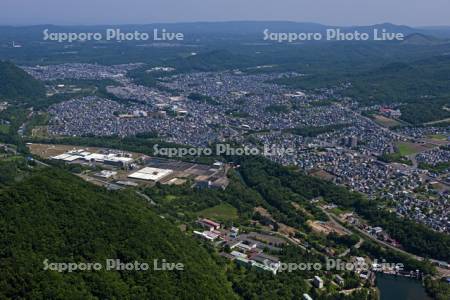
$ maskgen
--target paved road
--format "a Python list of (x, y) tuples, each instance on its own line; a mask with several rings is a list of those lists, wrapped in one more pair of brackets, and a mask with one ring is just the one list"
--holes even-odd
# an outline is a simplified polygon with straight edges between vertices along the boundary
[(35, 163), (36, 161), (36, 163), (41, 165), (47, 167), (51, 166), (39, 160), (35, 159), (33, 159)]
[[(415, 255), (404, 250), (398, 248), (390, 244), (380, 240), (376, 238), (364, 231), (354, 226), (351, 228), (354, 229), (359, 233), (370, 239), (383, 246), (399, 252), (406, 255), (410, 256), (419, 261), (421, 261), (425, 260), (425, 258)], [(450, 270), (438, 267), (436, 267), (437, 273), (438, 271), (439, 276), (443, 277), (446, 276), (450, 276)], [(337, 217), (333, 214), (328, 212), (323, 211), (329, 216), (332, 221), (336, 221)], [(433, 262), (437, 262), (437, 260), (432, 259), (428, 259)]]
[(135, 191), (137, 195), (141, 196), (143, 198), (148, 201), (151, 205), (156, 205), (156, 203), (148, 196), (139, 191)]
[[(330, 213), (323, 208), (321, 208), (322, 210), (328, 217), (333, 224), (340, 229), (350, 235), (354, 233), (353, 232), (347, 228), (341, 225), (338, 221), (336, 216)], [(361, 238), (360, 238), (357, 244), (356, 244), (351, 248), (348, 249), (342, 253), (338, 255), (338, 257), (342, 257), (347, 256), (350, 252), (352, 248), (354, 248), (359, 249), (362, 244), (365, 241)]]

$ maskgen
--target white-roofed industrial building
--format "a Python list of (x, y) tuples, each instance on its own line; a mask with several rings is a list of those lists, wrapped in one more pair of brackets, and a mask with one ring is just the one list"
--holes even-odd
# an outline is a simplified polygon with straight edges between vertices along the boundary
[(173, 170), (167, 169), (163, 169), (148, 167), (146, 167), (136, 172), (129, 175), (127, 176), (130, 178), (144, 180), (152, 181), (157, 182), (164, 178), (173, 173)]
[(88, 162), (95, 162), (107, 164), (116, 166), (121, 167), (125, 167), (129, 165), (134, 162), (134, 158), (122, 156), (115, 153), (104, 154), (98, 153), (91, 153), (82, 149), (78, 150), (75, 150), (67, 152), (63, 154), (52, 157), (53, 159), (66, 161), (67, 162), (71, 162), (75, 160), (80, 159), (84, 160)]
[(69, 153), (66, 153), (53, 157), (53, 159), (62, 160), (67, 162), (71, 162), (75, 160), (80, 159), (81, 157), (77, 155), (67, 154)]

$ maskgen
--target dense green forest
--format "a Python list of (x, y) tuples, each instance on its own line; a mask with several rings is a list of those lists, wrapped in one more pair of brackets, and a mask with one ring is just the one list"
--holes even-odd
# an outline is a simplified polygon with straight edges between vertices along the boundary
[(10, 102), (14, 102), (18, 100), (30, 100), (27, 98), (41, 98), (45, 97), (45, 89), (43, 84), (35, 79), (24, 71), (13, 64), (14, 63), (0, 61), (0, 99), (8, 100)]
[(441, 300), (448, 300), (450, 295), (450, 284), (444, 280), (438, 281), (434, 281), (429, 278), (426, 278), (425, 282), (425, 286), (427, 290), (427, 292), (434, 298), (432, 299)]
[(10, 144), (16, 145), (19, 151), (23, 152), (27, 152), (27, 149), (24, 144), (22, 138), (18, 135), (18, 131), (21, 126), (26, 120), (29, 113), (26, 109), (19, 107), (12, 106), (0, 112), (0, 119), (8, 122), (9, 124), (4, 126), (4, 130), (0, 132), (0, 142)]
[[(0, 148), (0, 189), (7, 186), (15, 184), (19, 182), (25, 178), (30, 175), (30, 167), (27, 163), (26, 159), (21, 156), (11, 156), (6, 154), (7, 152), (2, 148)], [(7, 157), (1, 157), (5, 155)]]
[[(159, 217), (148, 208), (148, 204), (131, 193), (108, 192), (102, 188), (93, 186), (72, 175), (56, 169), (47, 169), (36, 173), (19, 183), (0, 190), (0, 270), (0, 298), (47, 299), (171, 299), (185, 299), (233, 299), (235, 296), (223, 272), (205, 250), (170, 224)], [(45, 258), (52, 262), (103, 262), (108, 258), (117, 258), (127, 262), (139, 261), (153, 263), (153, 259), (165, 259), (169, 262), (180, 262), (184, 264), (184, 271), (113, 272), (104, 270), (88, 272), (61, 273), (54, 271), (43, 271)]]

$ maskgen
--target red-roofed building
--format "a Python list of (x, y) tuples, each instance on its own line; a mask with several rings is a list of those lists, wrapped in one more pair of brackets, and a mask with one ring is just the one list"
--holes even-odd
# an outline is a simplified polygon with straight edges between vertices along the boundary
[(201, 219), (203, 220), (199, 220), (199, 224), (206, 228), (208, 228), (210, 231), (219, 229), (220, 228), (220, 224), (216, 222), (212, 221), (208, 219)]

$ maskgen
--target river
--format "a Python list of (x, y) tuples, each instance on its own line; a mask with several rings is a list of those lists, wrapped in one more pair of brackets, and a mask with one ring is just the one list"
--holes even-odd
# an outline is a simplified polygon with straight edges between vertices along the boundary
[(426, 294), (425, 290), (420, 281), (412, 279), (406, 277), (387, 275), (381, 274), (377, 274), (377, 286), (380, 291), (380, 300), (433, 300)]

